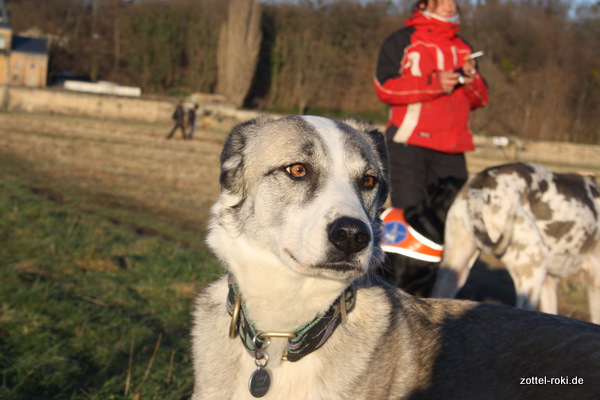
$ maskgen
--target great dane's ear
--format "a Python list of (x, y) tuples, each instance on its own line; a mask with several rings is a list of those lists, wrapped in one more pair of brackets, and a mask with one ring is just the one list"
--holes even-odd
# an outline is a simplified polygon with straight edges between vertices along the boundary
[(381, 207), (386, 200), (389, 193), (389, 174), (388, 170), (389, 158), (387, 148), (385, 141), (385, 135), (380, 131), (367, 122), (354, 118), (346, 118), (341, 121), (355, 129), (366, 133), (379, 157), (381, 171), (382, 171), (381, 183), (380, 202), (379, 207)]
[(227, 139), (222, 150), (220, 161), (221, 167), (220, 179), (221, 191), (240, 198), (244, 196), (246, 191), (246, 186), (244, 176), (244, 150), (248, 140), (261, 126), (273, 120), (271, 117), (262, 116), (242, 123), (234, 127)]

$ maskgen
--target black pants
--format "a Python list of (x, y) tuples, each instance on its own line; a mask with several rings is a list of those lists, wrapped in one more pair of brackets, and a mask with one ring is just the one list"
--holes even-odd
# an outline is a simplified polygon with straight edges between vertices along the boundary
[(187, 134), (186, 136), (185, 128), (183, 123), (176, 123), (167, 137), (167, 139), (169, 139), (173, 136), (175, 132), (178, 128), (181, 130), (183, 139), (187, 139)]
[(388, 142), (388, 147), (390, 163), (391, 199), (392, 206), (404, 209), (415, 206), (425, 199), (430, 191), (442, 180), (452, 177), (466, 182), (468, 175), (464, 154), (450, 154), (436, 151), (416, 146), (407, 145), (402, 143)]
[[(391, 197), (392, 206), (404, 209), (407, 222), (420, 233), (439, 244), (443, 244), (443, 229), (447, 211), (454, 197), (468, 176), (464, 154), (449, 154), (411, 145), (388, 142), (390, 162)], [(387, 282), (399, 287), (412, 294), (425, 297), (429, 296), (440, 264), (423, 261), (393, 253), (388, 253), (381, 274)]]

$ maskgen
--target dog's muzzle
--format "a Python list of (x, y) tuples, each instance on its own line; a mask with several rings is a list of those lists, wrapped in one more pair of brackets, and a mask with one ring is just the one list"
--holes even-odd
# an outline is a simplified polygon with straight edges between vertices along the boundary
[(371, 240), (371, 236), (368, 228), (366, 224), (358, 219), (347, 217), (342, 217), (332, 222), (329, 227), (328, 232), (329, 241), (339, 250), (347, 256), (360, 252), (368, 246)]

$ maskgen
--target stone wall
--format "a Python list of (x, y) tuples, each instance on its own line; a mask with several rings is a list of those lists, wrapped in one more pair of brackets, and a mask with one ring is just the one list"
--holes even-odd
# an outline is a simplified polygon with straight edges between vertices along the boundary
[[(58, 88), (46, 88), (42, 89), (26, 88), (0, 87), (0, 106), (13, 110), (31, 112), (54, 113), (68, 115), (80, 115), (111, 119), (124, 119), (148, 122), (169, 122), (178, 100), (168, 99), (136, 98), (120, 96), (74, 92)], [(233, 118), (237, 120), (243, 120), (252, 118), (259, 114), (251, 111), (237, 110), (231, 106), (223, 103), (222, 99), (217, 96), (196, 94), (186, 98), (186, 106), (191, 108), (195, 102), (199, 105), (199, 114), (208, 111), (220, 118)]]
[(476, 136), (475, 141), (477, 148), (474, 156), (489, 157), (497, 163), (505, 163), (519, 161), (523, 161), (539, 163), (548, 166), (557, 171), (567, 171), (571, 172), (575, 170), (588, 171), (598, 174), (600, 171), (600, 146), (560, 142), (526, 141), (522, 141), (514, 138), (510, 138), (506, 146), (498, 145), (498, 141), (492, 137)]
[(71, 92), (59, 89), (8, 88), (8, 109), (21, 111), (81, 115), (113, 119), (128, 119), (152, 122), (163, 121), (169, 118), (173, 111), (175, 104), (171, 101), (136, 98)]

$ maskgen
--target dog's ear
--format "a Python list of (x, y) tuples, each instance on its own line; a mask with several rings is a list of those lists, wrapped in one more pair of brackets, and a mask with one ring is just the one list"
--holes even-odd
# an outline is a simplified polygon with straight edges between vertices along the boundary
[(345, 118), (341, 121), (355, 129), (363, 132), (367, 134), (370, 138), (379, 156), (381, 163), (384, 168), (387, 180), (388, 170), (388, 163), (389, 161), (388, 156), (387, 147), (385, 143), (385, 135), (371, 124), (359, 119), (353, 118)]
[(380, 166), (383, 176), (381, 183), (380, 206), (385, 202), (389, 193), (389, 174), (388, 170), (389, 162), (389, 158), (387, 148), (385, 141), (385, 135), (380, 131), (367, 122), (354, 118), (346, 118), (341, 121), (357, 130), (361, 131), (367, 134), (379, 157)]
[(384, 133), (376, 129), (373, 129), (367, 132), (372, 139), (374, 143), (380, 158), (381, 162), (381, 168), (383, 176), (381, 183), (380, 204), (377, 206), (382, 207), (386, 200), (389, 194), (390, 189), (389, 176), (389, 158), (387, 148), (385, 141), (385, 137)]
[(357, 130), (365, 132), (367, 132), (374, 129), (371, 124), (363, 120), (357, 118), (351, 117), (343, 117), (342, 122)]
[(244, 150), (249, 139), (257, 130), (260, 126), (272, 121), (274, 119), (263, 116), (242, 123), (234, 127), (227, 139), (223, 148), (220, 159), (221, 168), (220, 177), (221, 191), (232, 195), (241, 196), (245, 195), (244, 163)]

